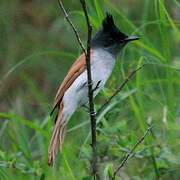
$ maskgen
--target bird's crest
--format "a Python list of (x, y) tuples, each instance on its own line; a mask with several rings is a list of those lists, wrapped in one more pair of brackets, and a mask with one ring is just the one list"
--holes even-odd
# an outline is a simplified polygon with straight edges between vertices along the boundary
[(105, 31), (109, 31), (111, 29), (116, 27), (114, 23), (113, 17), (110, 13), (106, 13), (106, 16), (102, 23), (103, 27), (104, 32)]
[(119, 28), (115, 25), (113, 18), (113, 17), (110, 13), (106, 13), (106, 16), (102, 23), (103, 31), (109, 33), (116, 38), (119, 37), (121, 39), (125, 39), (127, 36), (123, 33), (121, 32)]

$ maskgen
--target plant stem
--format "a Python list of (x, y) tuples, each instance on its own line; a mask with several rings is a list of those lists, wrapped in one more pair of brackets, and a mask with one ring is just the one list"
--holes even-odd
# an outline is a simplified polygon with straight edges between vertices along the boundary
[(88, 88), (89, 106), (89, 112), (91, 121), (91, 125), (92, 143), (92, 152), (93, 150), (92, 159), (92, 172), (94, 179), (97, 179), (98, 177), (97, 157), (97, 148), (96, 131), (96, 115), (94, 106), (93, 93), (94, 93), (93, 88), (93, 84), (91, 72), (91, 66), (90, 59), (91, 53), (90, 55), (91, 47), (91, 43), (92, 31), (92, 27), (90, 23), (85, 0), (80, 0), (81, 4), (83, 8), (84, 13), (86, 20), (88, 31), (87, 48), (86, 60), (87, 72), (88, 84)]
[(112, 177), (112, 180), (115, 180), (115, 178), (118, 172), (125, 164), (131, 156), (135, 150), (144, 140), (147, 135), (151, 130), (153, 126), (152, 125), (148, 127), (145, 133), (134, 146), (130, 151), (125, 157), (121, 163), (115, 170)]

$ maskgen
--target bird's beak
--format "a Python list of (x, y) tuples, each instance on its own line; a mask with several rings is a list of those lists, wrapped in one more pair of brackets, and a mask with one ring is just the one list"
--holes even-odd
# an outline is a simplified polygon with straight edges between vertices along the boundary
[(125, 41), (128, 42), (134, 41), (140, 39), (138, 36), (130, 36), (126, 38)]

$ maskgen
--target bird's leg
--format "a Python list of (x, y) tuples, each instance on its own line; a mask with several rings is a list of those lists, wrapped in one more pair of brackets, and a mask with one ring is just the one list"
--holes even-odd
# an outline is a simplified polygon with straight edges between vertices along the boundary
[[(91, 90), (94, 92), (98, 89), (101, 82), (101, 81), (102, 80), (98, 81), (94, 89)], [(88, 103), (81, 106), (81, 107), (85, 108), (86, 111), (89, 112), (89, 107)], [(84, 85), (83, 84), (83, 86), (84, 86)]]
[(99, 81), (98, 82), (95, 87), (96, 88), (92, 89), (93, 92), (97, 90), (98, 89), (101, 82), (101, 80)]

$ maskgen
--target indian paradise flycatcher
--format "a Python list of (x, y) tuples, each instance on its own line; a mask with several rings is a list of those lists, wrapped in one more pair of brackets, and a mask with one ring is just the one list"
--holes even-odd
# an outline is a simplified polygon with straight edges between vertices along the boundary
[[(49, 147), (48, 162), (49, 165), (53, 165), (59, 146), (62, 147), (66, 130), (66, 126), (70, 118), (75, 111), (80, 107), (88, 103), (88, 85), (87, 80), (86, 59), (85, 54), (82, 54), (74, 63), (68, 72), (57, 92), (54, 102), (54, 105), (51, 115), (57, 107), (58, 113), (56, 117), (55, 125), (53, 131)], [(99, 83), (98, 88), (94, 92), (94, 97), (102, 90), (106, 82), (110, 76), (113, 70), (118, 53), (122, 50), (125, 45), (129, 42), (139, 39), (137, 36), (132, 36), (128, 37), (126, 34), (122, 33), (119, 29), (114, 23), (113, 16), (107, 13), (105, 18), (102, 23), (102, 27), (100, 29), (96, 34), (92, 40), (91, 45), (91, 72), (92, 76), (93, 88), (96, 88), (97, 83)]]

